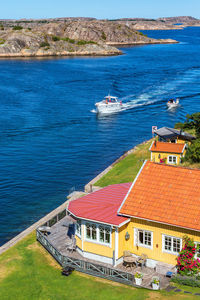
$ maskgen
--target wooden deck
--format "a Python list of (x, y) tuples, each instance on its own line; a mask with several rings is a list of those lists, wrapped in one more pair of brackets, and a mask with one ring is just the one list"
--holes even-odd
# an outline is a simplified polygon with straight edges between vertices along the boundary
[(70, 239), (68, 235), (67, 236), (68, 230), (68, 225), (70, 221), (69, 216), (66, 216), (61, 220), (51, 227), (51, 231), (46, 237), (46, 238), (51, 244), (53, 246), (59, 251), (61, 255), (71, 258), (80, 260), (96, 264), (100, 264), (102, 266), (114, 269), (128, 273), (132, 274), (133, 275), (137, 272), (141, 272), (143, 275), (143, 281), (142, 286), (147, 288), (151, 288), (151, 281), (153, 276), (158, 276), (160, 279), (160, 285), (161, 289), (162, 289), (166, 288), (169, 284), (169, 278), (166, 278), (165, 276), (158, 273), (153, 269), (152, 268), (144, 267), (141, 270), (141, 267), (128, 267), (128, 268), (122, 264), (120, 264), (115, 267), (111, 265), (96, 261), (85, 258), (77, 251), (75, 251), (71, 252), (67, 250), (67, 246), (66, 245), (69, 241)]

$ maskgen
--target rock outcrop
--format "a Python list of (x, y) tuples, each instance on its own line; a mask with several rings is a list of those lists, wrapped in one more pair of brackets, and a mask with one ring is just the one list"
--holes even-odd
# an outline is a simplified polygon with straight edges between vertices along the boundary
[(6, 21), (0, 21), (0, 57), (33, 56), (78, 55), (118, 55), (122, 53), (119, 49), (113, 46), (115, 45), (165, 43), (174, 43), (177, 41), (171, 40), (157, 40), (148, 37), (142, 33), (135, 30), (133, 22), (129, 23), (122, 21), (116, 21), (100, 20), (80, 18), (70, 19), (35, 20), (26, 20), (16, 21), (12, 20)]

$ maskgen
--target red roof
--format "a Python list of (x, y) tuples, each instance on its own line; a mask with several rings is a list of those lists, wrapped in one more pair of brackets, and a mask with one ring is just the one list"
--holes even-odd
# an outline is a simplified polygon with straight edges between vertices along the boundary
[(132, 183), (124, 183), (122, 184), (117, 184), (108, 186), (97, 191), (80, 198), (76, 200), (71, 201), (69, 204), (68, 211), (72, 213), (76, 217), (89, 220), (112, 225), (118, 226), (129, 218), (117, 215), (117, 211), (128, 191)]
[(154, 141), (151, 146), (150, 149), (150, 151), (155, 152), (160, 152), (175, 153), (179, 153), (179, 154), (183, 153), (185, 146), (185, 144), (183, 143), (174, 143), (162, 142)]
[(148, 161), (142, 167), (138, 176), (133, 184), (122, 205), (119, 210), (120, 214), (153, 221), (176, 226), (183, 228), (187, 228), (200, 231), (200, 170), (173, 166), (155, 163)]

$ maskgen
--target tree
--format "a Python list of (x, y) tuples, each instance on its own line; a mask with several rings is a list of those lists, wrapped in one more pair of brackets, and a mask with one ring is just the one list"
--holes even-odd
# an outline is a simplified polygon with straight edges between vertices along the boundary
[(193, 163), (199, 163), (200, 161), (200, 139), (198, 139), (192, 142), (192, 143), (187, 150), (185, 157), (185, 160), (190, 162)]
[(198, 113), (194, 113), (190, 115), (188, 113), (186, 116), (187, 119), (185, 123), (184, 124), (184, 128), (194, 128), (196, 133), (196, 137), (199, 138), (200, 138), (200, 112), (196, 112)]

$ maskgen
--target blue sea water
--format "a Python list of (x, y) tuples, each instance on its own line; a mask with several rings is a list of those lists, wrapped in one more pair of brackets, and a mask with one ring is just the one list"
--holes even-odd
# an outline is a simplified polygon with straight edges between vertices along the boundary
[[(0, 171), (0, 244), (4, 243), (63, 202), (71, 189), (83, 189), (84, 185), (127, 150), (139, 143), (151, 137), (151, 125), (173, 127), (176, 122), (184, 120), (186, 113), (190, 114), (200, 110), (200, 27), (181, 30), (167, 31), (150, 31), (144, 32), (153, 38), (172, 38), (178, 40), (179, 44), (126, 47), (122, 48), (124, 55), (111, 57), (82, 57), (47, 59), (18, 59), (0, 60)], [(99, 118), (91, 111), (94, 107), (94, 103), (102, 99), (109, 91), (131, 105), (132, 108), (117, 114)], [(176, 111), (171, 112), (166, 109), (166, 101), (172, 97), (179, 97), (181, 105)]]

